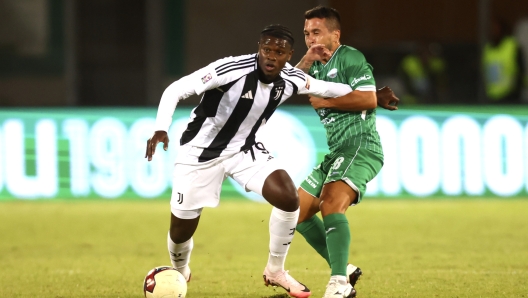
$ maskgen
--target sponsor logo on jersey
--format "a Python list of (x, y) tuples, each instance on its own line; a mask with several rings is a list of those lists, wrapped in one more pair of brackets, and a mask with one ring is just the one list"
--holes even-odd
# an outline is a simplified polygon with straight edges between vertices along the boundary
[(208, 74), (201, 78), (202, 83), (204, 84), (206, 83), (212, 79), (212, 76), (209, 72)]
[(364, 75), (358, 78), (354, 78), (352, 82), (351, 83), (352, 88), (354, 86), (361, 81), (368, 80), (372, 78), (370, 75)]
[(327, 76), (330, 78), (335, 78), (337, 76), (338, 70), (335, 68), (331, 69), (327, 74)]
[(249, 99), (253, 99), (252, 91), (250, 89), (248, 92), (241, 96), (241, 98)]
[(311, 180), (312, 179), (307, 178), (305, 181), (312, 187), (316, 188), (317, 186), (318, 185)]

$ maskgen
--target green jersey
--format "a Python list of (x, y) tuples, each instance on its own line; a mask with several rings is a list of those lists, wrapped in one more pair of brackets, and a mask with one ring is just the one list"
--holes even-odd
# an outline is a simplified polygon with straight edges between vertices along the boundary
[[(378, 153), (383, 154), (381, 143), (376, 127), (376, 113), (375, 109), (358, 112), (350, 112), (324, 108), (316, 110), (325, 128), (327, 135), (327, 141), (330, 151), (336, 150), (342, 146), (354, 146), (366, 148)], [(330, 59), (325, 65), (317, 61), (310, 67), (309, 74), (314, 78), (326, 81), (349, 84), (353, 90), (368, 91), (376, 91), (375, 82), (372, 72), (373, 68), (366, 60), (363, 54), (352, 47), (341, 45), (335, 51)]]

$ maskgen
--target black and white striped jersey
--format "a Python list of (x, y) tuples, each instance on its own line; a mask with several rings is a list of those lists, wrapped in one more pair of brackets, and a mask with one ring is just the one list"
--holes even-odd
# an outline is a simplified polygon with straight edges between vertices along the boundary
[(288, 64), (282, 70), (279, 77), (273, 82), (268, 85), (258, 80), (257, 62), (258, 54), (252, 54), (221, 59), (171, 84), (163, 93), (158, 110), (155, 129), (159, 130), (168, 131), (176, 105), (181, 100), (195, 94), (203, 94), (199, 105), (192, 110), (187, 128), (181, 136), (180, 145), (189, 145), (193, 147), (191, 155), (196, 157), (195, 161), (202, 162), (248, 149), (255, 143), (255, 135), (260, 126), (265, 124), (279, 105), (294, 94), (307, 94), (325, 98), (341, 96), (351, 92), (350, 86), (343, 84), (320, 81), (313, 78)]

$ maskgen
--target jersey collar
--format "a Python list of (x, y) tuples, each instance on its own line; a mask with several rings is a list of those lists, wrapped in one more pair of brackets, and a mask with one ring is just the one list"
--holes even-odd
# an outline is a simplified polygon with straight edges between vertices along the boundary
[(330, 62), (334, 57), (336, 54), (340, 49), (343, 45), (339, 45), (339, 46), (333, 53), (330, 59), (324, 64), (322, 63), (320, 64), (323, 64), (323, 68), (330, 63)]

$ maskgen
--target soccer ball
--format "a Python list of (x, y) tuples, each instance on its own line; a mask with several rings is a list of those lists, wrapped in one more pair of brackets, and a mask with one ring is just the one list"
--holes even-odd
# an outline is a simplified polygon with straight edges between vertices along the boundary
[(144, 280), (143, 290), (146, 298), (183, 298), (186, 296), (187, 288), (187, 283), (183, 275), (175, 269), (169, 266), (159, 266), (149, 271)]

